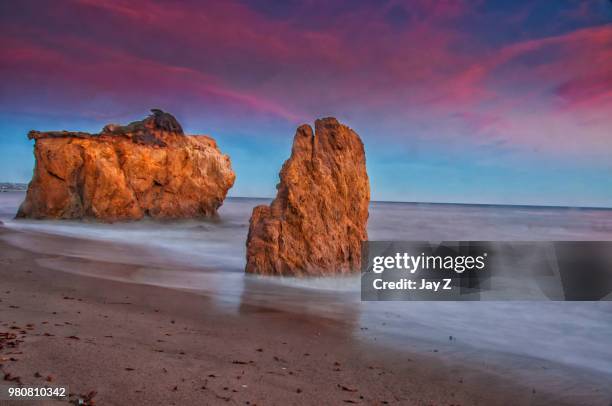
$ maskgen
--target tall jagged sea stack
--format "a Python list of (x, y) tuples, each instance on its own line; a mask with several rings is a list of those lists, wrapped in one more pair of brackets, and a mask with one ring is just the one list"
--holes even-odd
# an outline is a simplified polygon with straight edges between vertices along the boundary
[(357, 272), (360, 267), (362, 242), (367, 240), (367, 225), (370, 191), (363, 143), (354, 131), (333, 118), (326, 118), (315, 121), (315, 132), (308, 124), (297, 128), (290, 158), (285, 162), (280, 173), (280, 182), (277, 186), (277, 195), (270, 206), (258, 206), (253, 209), (247, 241), (247, 257), (246, 272), (269, 275), (314, 276)]

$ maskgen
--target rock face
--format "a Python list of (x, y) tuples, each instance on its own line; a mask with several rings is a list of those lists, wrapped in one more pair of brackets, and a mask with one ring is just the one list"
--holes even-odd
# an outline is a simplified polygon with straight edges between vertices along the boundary
[(291, 156), (284, 164), (280, 173), (280, 182), (277, 186), (277, 195), (271, 205), (254, 207), (247, 242), (247, 259), (246, 272), (271, 275), (315, 276), (319, 275), (342, 274), (359, 271), (360, 266), (362, 241), (367, 240), (367, 224), (370, 193), (363, 143), (354, 131), (338, 122), (334, 117), (315, 121), (315, 134), (309, 125), (299, 127), (294, 138)]
[(124, 126), (109, 124), (98, 134), (75, 132), (45, 132), (31, 131), (27, 136), (35, 141), (34, 151), (36, 162), (33, 178), (29, 185), (27, 195), (17, 214), (17, 218), (33, 218), (70, 219), (93, 218), (105, 221), (136, 220), (148, 216), (158, 219), (206, 217), (215, 215), (235, 179), (229, 157), (221, 153), (213, 139), (206, 136), (188, 136), (184, 134), (181, 126), (172, 115), (155, 109), (153, 114), (141, 121), (134, 122)]

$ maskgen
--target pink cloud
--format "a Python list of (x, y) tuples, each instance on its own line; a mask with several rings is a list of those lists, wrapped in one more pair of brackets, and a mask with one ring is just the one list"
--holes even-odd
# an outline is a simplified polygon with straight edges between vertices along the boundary
[[(274, 102), (250, 93), (232, 89), (224, 85), (218, 78), (196, 70), (157, 62), (136, 57), (117, 50), (99, 47), (75, 38), (56, 38), (62, 47), (70, 47), (71, 53), (62, 52), (56, 48), (45, 47), (23, 40), (4, 37), (0, 54), (3, 62), (1, 68), (4, 78), (11, 78), (16, 83), (23, 83), (24, 78), (31, 80), (29, 87), (34, 93), (47, 94), (51, 91), (55, 93), (48, 101), (80, 104), (79, 100), (63, 97), (72, 93), (78, 97), (91, 97), (97, 94), (108, 94), (125, 102), (155, 96), (158, 100), (160, 94), (166, 94), (170, 101), (181, 97), (194, 98), (204, 105), (216, 103), (262, 114), (272, 114), (290, 121), (299, 121), (299, 115)], [(47, 107), (53, 109), (57, 105), (51, 105)]]
[[(459, 72), (439, 79), (429, 91), (433, 96), (427, 99), (427, 118), (452, 114), (465, 124), (465, 128), (457, 127), (457, 132), (467, 132), (472, 136), (485, 135), (504, 139), (511, 145), (542, 150), (570, 152), (575, 150), (605, 153), (611, 152), (606, 128), (612, 128), (612, 116), (603, 112), (612, 110), (612, 25), (577, 30), (560, 35), (518, 42), (491, 52)], [(536, 52), (540, 60), (533, 66), (523, 63), (520, 59)], [(575, 144), (578, 134), (583, 141), (580, 145)]]

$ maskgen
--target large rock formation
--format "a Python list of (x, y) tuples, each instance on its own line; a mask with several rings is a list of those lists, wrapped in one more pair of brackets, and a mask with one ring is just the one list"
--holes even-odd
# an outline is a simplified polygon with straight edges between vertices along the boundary
[(34, 151), (36, 162), (33, 178), (29, 185), (27, 195), (16, 217), (66, 219), (95, 218), (105, 221), (136, 220), (148, 216), (159, 219), (166, 218), (188, 218), (214, 216), (221, 205), (235, 178), (228, 156), (221, 153), (213, 139), (207, 136), (188, 136), (184, 134), (181, 126), (173, 116), (160, 110), (152, 110), (153, 114), (145, 119), (125, 126), (109, 124), (98, 134), (75, 132), (45, 132), (31, 131), (27, 136), (35, 141)]
[(277, 195), (271, 205), (254, 207), (247, 242), (247, 259), (246, 272), (258, 274), (308, 276), (351, 273), (360, 269), (362, 241), (367, 240), (368, 207), (370, 194), (363, 143), (354, 131), (338, 122), (334, 117), (315, 121), (315, 134), (310, 126), (304, 125), (298, 128), (293, 143), (291, 156), (284, 164), (280, 173), (280, 182), (277, 186)]

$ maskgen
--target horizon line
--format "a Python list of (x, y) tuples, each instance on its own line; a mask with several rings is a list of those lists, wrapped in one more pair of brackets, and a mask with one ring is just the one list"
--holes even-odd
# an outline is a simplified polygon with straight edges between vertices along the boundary
[[(380, 203), (403, 204), (418, 204), (441, 205), (481, 206), (493, 207), (536, 208), (580, 209), (599, 210), (612, 210), (612, 206), (575, 206), (556, 204), (558, 205), (532, 204), (522, 204), (500, 203), (487, 203), (453, 202), (439, 202), (417, 201), (382, 200), (372, 200), (369, 202)], [(271, 200), (275, 197), (270, 197), (238, 196), (227, 196), (227, 198), (248, 199)], [(30, 183), (16, 182), (0, 182), (0, 184), (7, 184), (22, 185), (27, 187)], [(27, 190), (9, 190), (16, 192), (26, 192)]]
[[(553, 205), (522, 204), (492, 203), (480, 203), (458, 202), (438, 202), (416, 201), (379, 200), (371, 200), (370, 203), (381, 203), (404, 204), (418, 204), (441, 205), (451, 205), (474, 206), (484, 206), (507, 207), (541, 208), (579, 209), (602, 210), (612, 210), (612, 206), (607, 207), (603, 206), (581, 206)], [(250, 199), (269, 200), (273, 200), (275, 197), (264, 197), (242, 196), (229, 196), (226, 198)]]

